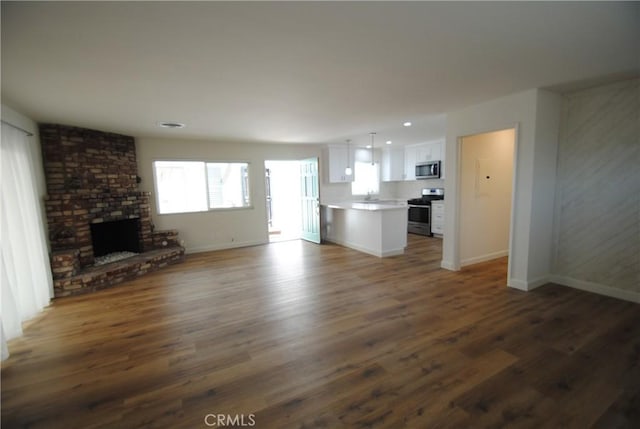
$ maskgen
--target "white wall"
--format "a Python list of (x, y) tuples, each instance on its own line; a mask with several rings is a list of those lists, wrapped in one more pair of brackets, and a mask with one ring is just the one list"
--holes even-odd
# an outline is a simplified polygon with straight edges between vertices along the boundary
[(463, 138), (461, 154), (460, 201), (460, 262), (463, 266), (508, 255), (513, 172), (513, 165), (515, 130), (510, 129), (475, 135)]
[[(559, 122), (552, 120), (555, 114), (559, 118), (561, 101), (559, 96), (541, 90), (533, 89), (466, 108), (460, 111), (449, 113), (447, 117), (446, 168), (445, 194), (447, 200), (442, 267), (455, 270), (460, 268), (459, 224), (460, 208), (458, 195), (459, 189), (459, 138), (486, 132), (516, 127), (517, 135), (514, 190), (508, 284), (519, 289), (528, 290), (545, 283), (550, 273), (552, 231), (553, 193), (544, 193), (546, 186), (534, 186), (534, 181), (539, 179), (534, 173), (551, 170), (549, 177), (541, 178), (546, 182), (555, 182), (555, 147), (558, 141), (552, 137), (559, 132), (553, 127)], [(533, 210), (534, 201), (542, 206)], [(541, 118), (541, 123), (537, 124), (537, 117)]]
[(527, 281), (529, 286), (535, 287), (548, 282), (551, 270), (553, 243), (553, 230), (555, 199), (555, 189), (557, 174), (557, 161), (558, 145), (562, 112), (562, 96), (546, 91), (537, 91), (535, 141), (533, 160), (531, 203), (531, 210), (529, 230), (528, 276)]
[(640, 303), (640, 78), (579, 91), (566, 96), (558, 155), (558, 179), (556, 189), (555, 234), (555, 259), (553, 263), (553, 281), (575, 287), (634, 301)]
[[(320, 146), (314, 145), (231, 143), (189, 140), (140, 138), (136, 140), (138, 171), (142, 179), (139, 189), (151, 192), (151, 208), (153, 221), (157, 229), (177, 229), (186, 246), (188, 252), (194, 252), (268, 243), (268, 235), (266, 207), (264, 160), (295, 160), (320, 156)], [(250, 180), (252, 208), (181, 214), (159, 215), (156, 204), (152, 165), (153, 161), (164, 159), (222, 161), (245, 161), (250, 163)]]

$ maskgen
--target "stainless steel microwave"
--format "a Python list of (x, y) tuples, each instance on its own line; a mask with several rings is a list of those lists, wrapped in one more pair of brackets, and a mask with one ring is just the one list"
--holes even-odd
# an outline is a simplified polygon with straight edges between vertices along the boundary
[(430, 161), (428, 162), (421, 162), (416, 164), (415, 171), (415, 179), (436, 179), (441, 177), (441, 161)]

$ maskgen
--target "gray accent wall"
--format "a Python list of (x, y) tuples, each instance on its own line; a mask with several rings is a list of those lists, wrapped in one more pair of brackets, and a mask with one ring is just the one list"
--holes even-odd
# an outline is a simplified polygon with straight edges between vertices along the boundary
[(558, 152), (554, 233), (555, 242), (552, 269), (554, 281), (580, 288), (636, 301), (640, 300), (640, 78), (579, 91), (565, 96), (565, 101)]

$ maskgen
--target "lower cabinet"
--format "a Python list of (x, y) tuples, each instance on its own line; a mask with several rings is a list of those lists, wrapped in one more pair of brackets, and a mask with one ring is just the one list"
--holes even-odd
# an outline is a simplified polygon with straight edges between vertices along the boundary
[(431, 207), (431, 230), (433, 234), (443, 235), (444, 231), (444, 202), (439, 201), (434, 203), (432, 200)]

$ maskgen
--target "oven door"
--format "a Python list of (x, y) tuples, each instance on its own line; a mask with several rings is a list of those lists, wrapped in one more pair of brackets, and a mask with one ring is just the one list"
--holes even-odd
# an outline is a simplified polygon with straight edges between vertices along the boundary
[(410, 222), (426, 224), (428, 225), (430, 220), (430, 206), (424, 205), (409, 205), (408, 216), (408, 221)]
[(409, 205), (408, 216), (408, 232), (410, 233), (422, 235), (427, 236), (431, 236), (430, 225), (430, 206), (426, 205)]

